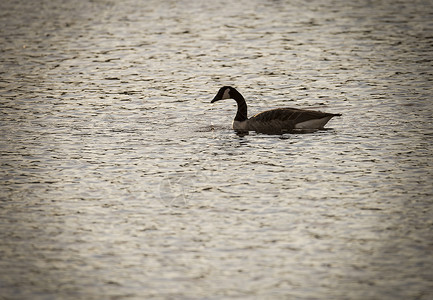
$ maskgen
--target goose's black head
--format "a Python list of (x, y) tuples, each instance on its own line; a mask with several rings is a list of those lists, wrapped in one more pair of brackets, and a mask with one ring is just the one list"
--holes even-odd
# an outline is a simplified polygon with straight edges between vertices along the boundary
[(210, 102), (213, 103), (220, 100), (229, 99), (234, 99), (235, 94), (237, 91), (233, 87), (229, 86), (222, 86), (224, 87), (220, 88), (214, 99)]

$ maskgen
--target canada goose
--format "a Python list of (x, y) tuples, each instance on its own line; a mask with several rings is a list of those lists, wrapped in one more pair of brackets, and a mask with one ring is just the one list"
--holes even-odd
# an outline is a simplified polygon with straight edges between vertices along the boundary
[(237, 103), (237, 112), (233, 122), (233, 128), (235, 131), (242, 132), (255, 131), (260, 133), (275, 134), (280, 134), (298, 129), (302, 130), (323, 129), (324, 125), (334, 116), (341, 116), (341, 114), (326, 113), (318, 111), (308, 110), (293, 108), (279, 108), (265, 111), (255, 115), (250, 118), (247, 117), (247, 105), (243, 96), (234, 88), (230, 86), (223, 86), (218, 92), (211, 103), (221, 100), (228, 99), (234, 99)]

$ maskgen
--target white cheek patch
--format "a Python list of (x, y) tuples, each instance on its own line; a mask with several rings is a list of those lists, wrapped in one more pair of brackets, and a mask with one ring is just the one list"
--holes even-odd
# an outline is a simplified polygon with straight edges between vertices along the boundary
[(226, 99), (230, 99), (231, 97), (229, 94), (230, 89), (228, 87), (224, 92), (223, 97), (222, 95), (222, 100)]

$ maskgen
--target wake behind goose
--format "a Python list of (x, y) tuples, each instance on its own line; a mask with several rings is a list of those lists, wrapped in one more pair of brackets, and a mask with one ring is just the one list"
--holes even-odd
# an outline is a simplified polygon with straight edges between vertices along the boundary
[(341, 116), (341, 114), (327, 113), (318, 111), (293, 108), (279, 108), (266, 111), (257, 114), (248, 119), (247, 113), (247, 105), (243, 96), (234, 88), (230, 86), (223, 86), (218, 92), (211, 103), (226, 99), (234, 99), (237, 103), (237, 112), (233, 122), (233, 129), (238, 132), (242, 132), (255, 131), (259, 133), (274, 134), (281, 134), (298, 130), (311, 130), (324, 129), (324, 127), (329, 120), (335, 116)]

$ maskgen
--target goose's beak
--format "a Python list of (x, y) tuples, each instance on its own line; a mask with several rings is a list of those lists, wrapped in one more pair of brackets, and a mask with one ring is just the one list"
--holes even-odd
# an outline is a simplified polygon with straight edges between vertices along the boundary
[(210, 102), (213, 103), (217, 101), (222, 100), (216, 96), (217, 97), (213, 97), (215, 98)]

